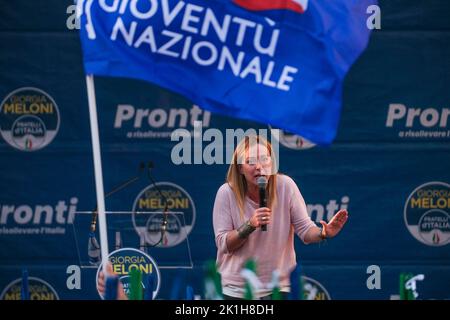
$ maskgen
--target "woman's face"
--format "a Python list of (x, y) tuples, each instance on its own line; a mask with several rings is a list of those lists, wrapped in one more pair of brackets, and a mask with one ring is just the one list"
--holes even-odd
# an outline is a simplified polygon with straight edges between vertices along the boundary
[(252, 185), (257, 186), (257, 178), (260, 176), (266, 176), (268, 180), (271, 173), (272, 165), (272, 160), (268, 150), (266, 146), (259, 144), (255, 144), (246, 150), (243, 162), (240, 166), (240, 173), (244, 175), (248, 185)]

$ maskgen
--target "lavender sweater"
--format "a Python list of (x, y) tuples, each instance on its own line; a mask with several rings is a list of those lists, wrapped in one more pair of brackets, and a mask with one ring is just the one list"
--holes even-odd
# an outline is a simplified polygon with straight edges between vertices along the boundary
[(257, 263), (257, 274), (262, 283), (266, 285), (271, 281), (272, 272), (277, 269), (280, 273), (280, 285), (284, 287), (289, 286), (289, 275), (296, 263), (296, 255), (294, 249), (294, 231), (303, 242), (308, 229), (315, 225), (308, 215), (304, 200), (295, 182), (289, 176), (278, 174), (277, 179), (277, 202), (272, 211), (272, 221), (268, 226), (266, 232), (262, 232), (259, 228), (253, 232), (242, 246), (233, 252), (229, 252), (226, 243), (226, 234), (230, 231), (235, 230), (251, 217), (253, 212), (259, 205), (246, 196), (244, 204), (244, 214), (245, 220), (241, 219), (237, 202), (231, 187), (226, 183), (219, 188), (216, 197), (213, 212), (213, 223), (217, 248), (217, 264), (222, 277), (222, 286), (229, 285), (243, 287), (245, 282), (240, 274), (242, 267), (249, 258), (253, 258)]

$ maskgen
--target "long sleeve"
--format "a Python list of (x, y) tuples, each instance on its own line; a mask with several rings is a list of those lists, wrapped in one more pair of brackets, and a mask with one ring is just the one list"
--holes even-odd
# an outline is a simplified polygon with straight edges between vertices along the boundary
[(291, 186), (290, 208), (291, 220), (292, 224), (294, 227), (295, 233), (299, 236), (301, 240), (305, 243), (304, 239), (308, 230), (316, 224), (312, 221), (307, 212), (307, 208), (304, 199), (299, 190), (297, 186), (293, 180), (289, 178), (292, 183)]
[(227, 184), (223, 184), (219, 189), (216, 195), (213, 211), (213, 225), (215, 236), (215, 240), (217, 248), (219, 253), (223, 254), (227, 254), (229, 253), (226, 242), (226, 237), (228, 232), (233, 230), (234, 228), (232, 220), (230, 205), (229, 193), (227, 188), (231, 188)]

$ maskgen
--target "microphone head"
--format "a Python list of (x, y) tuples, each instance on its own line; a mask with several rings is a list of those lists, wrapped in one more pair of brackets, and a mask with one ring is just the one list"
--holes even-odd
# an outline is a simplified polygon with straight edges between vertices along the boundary
[(259, 188), (265, 188), (267, 184), (267, 178), (264, 176), (259, 176), (257, 179), (257, 183)]

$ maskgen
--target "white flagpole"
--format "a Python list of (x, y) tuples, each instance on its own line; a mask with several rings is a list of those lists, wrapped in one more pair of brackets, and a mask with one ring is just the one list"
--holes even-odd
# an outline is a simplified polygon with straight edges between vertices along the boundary
[(108, 246), (106, 222), (105, 204), (102, 169), (100, 147), (96, 102), (94, 80), (93, 75), (87, 75), (86, 78), (90, 118), (91, 134), (93, 152), (95, 179), (96, 193), (99, 225), (100, 239), (101, 254), (103, 266), (103, 272), (106, 272), (106, 267), (108, 260), (108, 252), (109, 254)]

